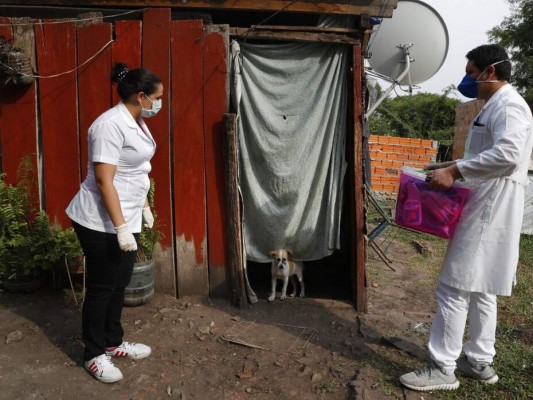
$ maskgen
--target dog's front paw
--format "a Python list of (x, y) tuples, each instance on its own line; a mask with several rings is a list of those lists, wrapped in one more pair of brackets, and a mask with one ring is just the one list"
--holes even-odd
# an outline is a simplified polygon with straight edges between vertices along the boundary
[(280, 300), (282, 300), (282, 301), (286, 299), (286, 295), (284, 294), (280, 296)]
[(291, 293), (290, 296), (291, 298), (295, 297), (296, 294), (295, 293)]
[(274, 295), (272, 295), (268, 297), (268, 301), (270, 302), (274, 301), (275, 297), (275, 293)]
[(302, 291), (300, 294), (301, 299), (302, 298), (305, 297), (305, 293)]

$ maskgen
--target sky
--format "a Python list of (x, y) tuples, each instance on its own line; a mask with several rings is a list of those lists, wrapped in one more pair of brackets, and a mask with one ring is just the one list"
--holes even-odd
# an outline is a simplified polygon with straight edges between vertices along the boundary
[[(506, 16), (510, 16), (511, 12), (509, 5), (505, 0), (422, 0), (438, 12), (446, 24), (449, 37), (449, 45), (447, 57), (440, 69), (434, 76), (425, 82), (418, 84), (421, 88), (414, 91), (413, 94), (426, 92), (442, 94), (442, 90), (451, 84), (458, 85), (465, 74), (466, 53), (479, 45), (488, 43), (487, 31), (500, 24)], [(456, 97), (464, 101), (469, 100), (457, 92)], [(390, 85), (385, 82), (379, 82), (384, 89)]]

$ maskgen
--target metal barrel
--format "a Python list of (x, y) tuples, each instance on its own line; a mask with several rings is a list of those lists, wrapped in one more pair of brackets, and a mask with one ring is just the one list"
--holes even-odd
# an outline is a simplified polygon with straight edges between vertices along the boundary
[(154, 297), (154, 275), (153, 273), (154, 259), (134, 264), (132, 276), (129, 284), (125, 289), (125, 293), (124, 304), (127, 306), (137, 306), (148, 303)]

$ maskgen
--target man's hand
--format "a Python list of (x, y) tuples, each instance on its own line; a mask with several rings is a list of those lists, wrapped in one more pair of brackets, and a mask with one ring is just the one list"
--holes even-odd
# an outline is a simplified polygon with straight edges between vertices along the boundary
[(427, 173), (427, 177), (426, 180), (429, 184), (429, 188), (436, 190), (447, 190), (452, 186), (456, 179), (462, 178), (461, 173), (454, 162), (452, 165), (445, 168), (441, 168), (435, 169)]

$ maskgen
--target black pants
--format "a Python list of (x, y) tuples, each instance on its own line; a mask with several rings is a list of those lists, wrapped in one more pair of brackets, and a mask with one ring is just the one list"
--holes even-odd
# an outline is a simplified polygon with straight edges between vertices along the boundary
[[(106, 348), (121, 345), (124, 333), (121, 323), (121, 317), (124, 299), (124, 290), (131, 278), (136, 255), (135, 251), (126, 252), (121, 250), (118, 244), (117, 235), (91, 230), (73, 222), (73, 226), (79, 239), (85, 256), (86, 278), (86, 292), (82, 312), (82, 335), (85, 346), (84, 359), (89, 360), (94, 357), (104, 354)], [(135, 238), (139, 243), (139, 234), (134, 234)]]

